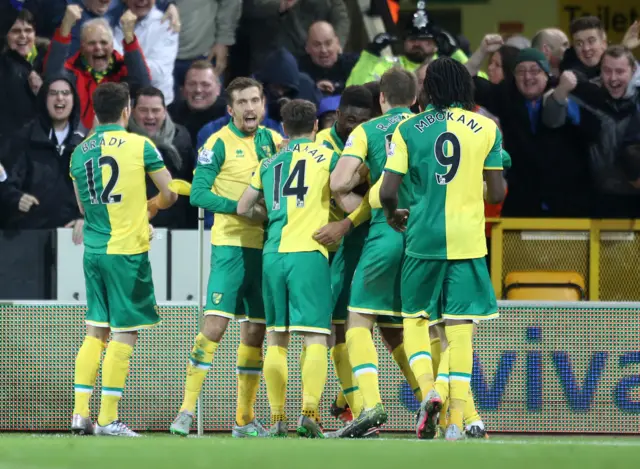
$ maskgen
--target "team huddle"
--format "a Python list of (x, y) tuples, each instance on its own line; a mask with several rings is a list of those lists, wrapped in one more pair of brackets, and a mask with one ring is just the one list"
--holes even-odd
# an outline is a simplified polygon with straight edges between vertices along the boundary
[[(230, 319), (240, 320), (241, 342), (237, 351), (238, 396), (233, 437), (287, 437), (289, 428), (285, 407), (290, 332), (304, 336), (301, 362), (303, 397), (296, 428), (298, 435), (313, 438), (374, 438), (388, 418), (381, 398), (378, 380), (378, 358), (372, 335), (375, 326), (420, 403), (415, 430), (418, 439), (486, 438), (485, 427), (475, 408), (470, 387), (473, 360), (472, 337), (478, 321), (498, 317), (497, 306), (485, 260), (484, 199), (495, 204), (504, 198), (502, 137), (494, 121), (474, 112), (473, 83), (464, 66), (446, 57), (432, 62), (420, 88), (413, 73), (397, 68), (387, 71), (380, 79), (380, 116), (367, 87), (347, 87), (342, 95), (335, 125), (319, 132), (314, 104), (293, 99), (280, 110), (287, 140), (259, 125), (265, 112), (261, 83), (249, 78), (235, 78), (226, 89), (232, 122), (210, 137), (198, 153), (198, 164), (190, 191), (191, 204), (213, 212), (211, 264), (203, 323), (189, 355), (183, 403), (169, 431), (186, 437), (192, 428), (198, 398)], [(149, 264), (149, 211), (169, 208), (176, 200), (169, 175), (151, 141), (125, 132), (129, 106), (117, 84), (99, 86), (94, 99), (99, 126), (72, 155), (71, 169), (79, 204), (85, 215), (85, 277), (87, 281), (87, 335), (76, 359), (75, 394), (72, 428), (75, 433), (123, 436), (138, 436), (118, 419), (117, 411), (138, 331), (158, 323)], [(324, 433), (317, 411), (327, 378), (329, 354), (342, 389), (331, 405), (331, 414), (346, 424), (334, 432)], [(253, 412), (262, 373), (265, 378), (272, 423), (267, 430)], [(89, 402), (105, 346), (107, 350), (102, 367), (102, 400), (96, 426), (90, 418)], [(149, 202), (144, 191), (145, 174), (149, 174), (161, 193)], [(410, 110), (419, 96), (423, 112), (414, 115)]]

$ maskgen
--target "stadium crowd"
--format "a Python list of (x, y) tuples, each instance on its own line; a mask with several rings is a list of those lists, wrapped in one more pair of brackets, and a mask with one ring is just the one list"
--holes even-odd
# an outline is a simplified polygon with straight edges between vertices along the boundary
[[(621, 45), (609, 44), (601, 21), (593, 16), (574, 20), (568, 35), (554, 27), (542, 30), (531, 39), (488, 34), (472, 52), (463, 36), (454, 37), (431, 22), (421, 8), (400, 28), (401, 38), (382, 32), (361, 53), (344, 53), (351, 22), (344, 0), (249, 0), (234, 2), (206, 0), (3, 0), (0, 12), (0, 161), (4, 180), (0, 185), (0, 229), (42, 229), (82, 226), (68, 171), (70, 154), (95, 125), (91, 97), (99, 82), (127, 82), (136, 98), (129, 130), (153, 138), (174, 177), (191, 181), (198, 149), (212, 134), (230, 122), (223, 86), (237, 76), (253, 76), (264, 85), (266, 110), (262, 125), (283, 134), (279, 109), (290, 99), (299, 98), (316, 103), (321, 128), (333, 127), (344, 142), (355, 125), (355, 117), (339, 113), (340, 97), (346, 86), (365, 85), (376, 103), (371, 116), (379, 115), (377, 81), (386, 70), (397, 65), (417, 74), (422, 82), (430, 61), (442, 54), (463, 62), (475, 78), (477, 111), (490, 116), (500, 124), (513, 165), (506, 173), (508, 193), (504, 206), (487, 206), (487, 216), (631, 218), (640, 217), (640, 71), (631, 51), (640, 45), (638, 21), (630, 27)], [(172, 228), (195, 228), (196, 214), (186, 199), (154, 220), (154, 225)], [(400, 44), (403, 51), (398, 57), (380, 56), (386, 46)], [(154, 196), (153, 184), (149, 184), (149, 197)]]

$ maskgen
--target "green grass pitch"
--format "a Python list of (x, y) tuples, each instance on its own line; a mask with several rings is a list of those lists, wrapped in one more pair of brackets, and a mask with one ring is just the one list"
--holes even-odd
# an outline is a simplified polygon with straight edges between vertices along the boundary
[(0, 434), (0, 469), (213, 469), (288, 469), (359, 469), (431, 468), (442, 469), (556, 469), (609, 469), (638, 467), (640, 456), (640, 438), (631, 437), (521, 436), (492, 436), (490, 440), (454, 442), (438, 441), (419, 441), (407, 435), (381, 435), (380, 439), (364, 440), (305, 440), (296, 438), (240, 440), (224, 435), (182, 438), (159, 434), (148, 434), (138, 439), (99, 437), (76, 437), (65, 435)]

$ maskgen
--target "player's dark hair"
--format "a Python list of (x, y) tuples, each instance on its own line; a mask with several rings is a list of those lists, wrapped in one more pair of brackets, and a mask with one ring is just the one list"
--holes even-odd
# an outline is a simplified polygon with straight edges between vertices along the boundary
[(394, 67), (383, 74), (380, 81), (380, 90), (384, 95), (387, 102), (392, 106), (411, 106), (416, 98), (417, 90), (417, 80), (415, 74), (399, 67)]
[(139, 89), (136, 94), (136, 106), (141, 96), (150, 97), (160, 97), (162, 104), (166, 109), (165, 98), (163, 92), (159, 89), (155, 87), (151, 86), (147, 86)]
[(115, 123), (119, 121), (123, 111), (130, 104), (130, 97), (128, 84), (124, 83), (104, 83), (99, 85), (93, 93), (93, 107), (98, 120), (102, 124), (106, 124)]
[(381, 90), (380, 83), (379, 81), (372, 81), (364, 84), (363, 86), (367, 88), (370, 92), (372, 96), (372, 111), (374, 116), (378, 116), (382, 114), (382, 109), (381, 111), (379, 99)]
[(455, 60), (448, 57), (440, 57), (431, 63), (428, 67), (423, 89), (427, 104), (431, 104), (437, 109), (441, 110), (455, 106), (463, 108), (467, 110), (471, 110), (475, 107), (474, 96), (474, 84), (471, 76), (463, 64)]
[(289, 137), (293, 137), (310, 134), (313, 132), (317, 118), (316, 115), (316, 107), (312, 102), (300, 99), (292, 99), (281, 108), (281, 115), (285, 131)]
[(587, 30), (595, 29), (604, 34), (604, 29), (601, 21), (598, 17), (594, 16), (587, 16), (574, 19), (571, 23), (569, 29), (572, 36), (579, 32)]
[(371, 110), (373, 106), (373, 100), (371, 92), (364, 86), (361, 85), (347, 86), (342, 93), (339, 106), (339, 110), (343, 111), (350, 107)]
[(228, 103), (231, 105), (233, 104), (233, 93), (237, 91), (239, 92), (253, 87), (257, 87), (261, 96), (263, 95), (263, 88), (262, 84), (258, 81), (252, 78), (246, 77), (237, 77), (229, 83), (225, 91)]

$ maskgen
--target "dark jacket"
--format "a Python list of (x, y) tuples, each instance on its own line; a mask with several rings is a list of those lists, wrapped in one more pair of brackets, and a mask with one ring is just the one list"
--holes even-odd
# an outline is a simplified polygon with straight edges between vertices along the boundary
[(36, 97), (29, 84), (29, 76), (33, 70), (42, 76), (43, 62), (47, 49), (39, 46), (37, 55), (33, 65), (13, 50), (8, 50), (0, 55), (0, 138), (22, 127), (36, 115)]
[(184, 126), (188, 131), (191, 138), (192, 146), (197, 149), (197, 139), (198, 133), (204, 126), (210, 122), (226, 115), (226, 100), (221, 94), (211, 107), (201, 111), (191, 110), (184, 99), (177, 100), (168, 106), (168, 110), (174, 123)]
[[(300, 72), (295, 57), (288, 51), (284, 48), (279, 48), (271, 54), (267, 58), (262, 69), (256, 74), (256, 78), (265, 85), (265, 94), (267, 98), (268, 117), (281, 122), (279, 99), (283, 97), (291, 99), (304, 99), (312, 102), (317, 106), (319, 105), (322, 95), (320, 91), (316, 86), (315, 82), (305, 73)], [(269, 85), (278, 85), (287, 88), (288, 92), (283, 96), (276, 96), (270, 89)]]
[[(189, 132), (183, 125), (175, 124), (176, 130), (172, 145), (178, 153), (177, 155), (161, 143), (156, 145), (162, 155), (167, 169), (174, 179), (180, 179), (192, 182), (196, 156)], [(197, 227), (197, 208), (191, 206), (188, 197), (179, 197), (176, 203), (167, 210), (160, 210), (151, 222), (154, 227), (159, 227), (175, 229), (189, 229)], [(147, 199), (154, 197), (159, 193), (150, 177), (147, 175)]]
[[(70, 44), (71, 36), (61, 36), (59, 28), (52, 39), (45, 63), (46, 76), (57, 75), (65, 71), (74, 77), (81, 104), (81, 122), (86, 129), (92, 129), (95, 114), (93, 109), (92, 100), (93, 93), (98, 86), (96, 81), (83, 65), (80, 52), (67, 59)], [(124, 44), (124, 57), (114, 50), (113, 55), (114, 65), (110, 72), (103, 78), (102, 83), (113, 82), (128, 82), (133, 97), (137, 88), (151, 85), (150, 73), (146, 64), (142, 50), (136, 37), (131, 44)]]
[(309, 55), (305, 54), (298, 61), (300, 71), (307, 74), (316, 84), (322, 80), (327, 80), (331, 82), (335, 89), (332, 95), (340, 95), (344, 90), (347, 81), (353, 69), (359, 58), (359, 54), (340, 54), (337, 61), (332, 67), (328, 68), (321, 67), (314, 63)]
[[(564, 125), (554, 129), (544, 126), (542, 120), (542, 99), (534, 104), (526, 101), (517, 88), (513, 79), (494, 85), (482, 78), (475, 77), (476, 101), (499, 119), (504, 139), (504, 147), (512, 157), (512, 167), (507, 174), (509, 193), (505, 201), (502, 215), (509, 217), (588, 217), (590, 210), (590, 183), (584, 138), (574, 116), (568, 116)], [(550, 79), (549, 88), (554, 85)]]
[[(38, 116), (29, 123), (8, 141), (9, 149), (16, 157), (6, 182), (1, 184), (0, 197), (7, 213), (4, 227), (8, 229), (45, 229), (61, 227), (71, 221), (80, 217), (72, 182), (69, 175), (70, 157), (76, 146), (82, 142), (84, 135), (80, 130), (80, 101), (71, 81), (67, 77), (61, 76), (48, 81), (42, 87), (38, 95)], [(69, 125), (69, 132), (64, 142), (56, 142), (46, 104), (47, 94), (51, 83), (60, 79), (68, 81), (74, 90), (74, 103)], [(19, 200), (25, 193), (33, 195), (39, 201), (39, 205), (33, 205), (28, 213), (20, 212), (18, 208)]]

